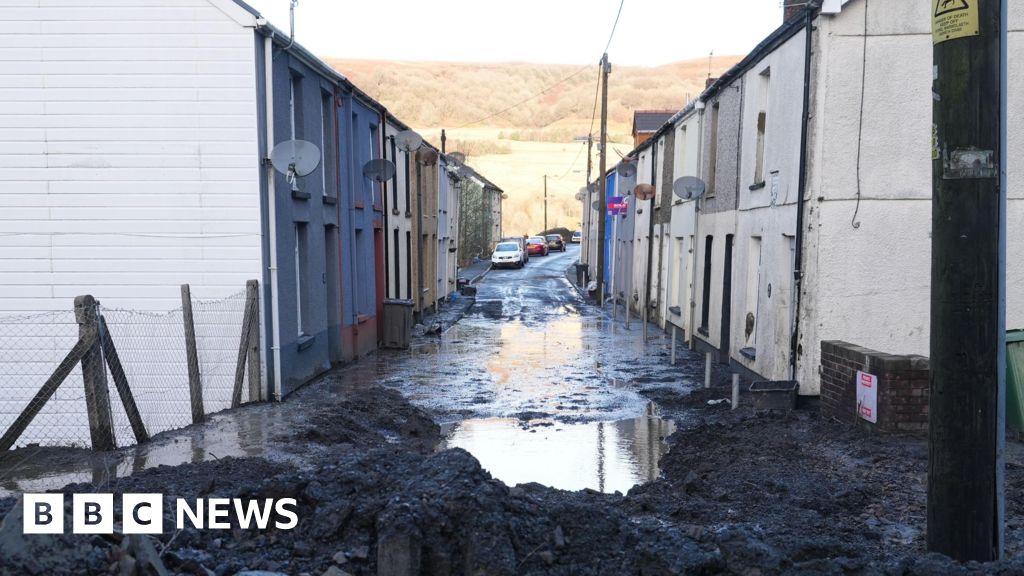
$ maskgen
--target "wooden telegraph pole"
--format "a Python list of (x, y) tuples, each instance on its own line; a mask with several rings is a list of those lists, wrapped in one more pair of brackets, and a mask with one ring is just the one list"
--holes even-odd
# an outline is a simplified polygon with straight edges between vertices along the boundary
[(599, 178), (599, 195), (600, 209), (598, 213), (597, 273), (596, 282), (598, 305), (603, 307), (604, 301), (604, 291), (603, 280), (604, 270), (607, 203), (607, 182), (606, 178), (607, 162), (607, 111), (608, 89), (607, 84), (610, 66), (606, 52), (600, 61), (601, 71), (602, 98), (601, 105), (601, 123), (599, 139), (600, 143)]
[(927, 543), (929, 551), (943, 553), (959, 561), (988, 561), (1000, 558), (1002, 546), (1002, 454), (1004, 430), (1000, 410), (1002, 389), (1000, 348), (1005, 346), (1000, 303), (1005, 300), (1000, 241), (1002, 215), (1000, 165), (1002, 119), (1001, 107), (1001, 3), (993, 0), (932, 1), (934, 58), (932, 243), (928, 503)]

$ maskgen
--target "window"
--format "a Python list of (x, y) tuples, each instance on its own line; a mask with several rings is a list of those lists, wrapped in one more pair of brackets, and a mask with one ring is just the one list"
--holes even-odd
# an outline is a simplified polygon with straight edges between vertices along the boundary
[(298, 222), (295, 226), (295, 271), (297, 332), (299, 336), (305, 336), (311, 334), (310, 320), (312, 315), (312, 310), (310, 306), (309, 293), (310, 287), (309, 283), (308, 236), (306, 223)]
[(290, 134), (291, 139), (302, 139), (304, 134), (304, 122), (302, 104), (303, 100), (302, 95), (302, 77), (294, 74), (291, 76), (289, 100)]
[(322, 92), (322, 120), (321, 143), (322, 158), (321, 169), (323, 197), (337, 197), (335, 189), (337, 184), (336, 173), (335, 169), (337, 161), (334, 149), (335, 143), (334, 114), (333, 95), (327, 92)]
[[(393, 180), (392, 191), (392, 198), (393, 200), (392, 209), (396, 210), (395, 214), (397, 214), (398, 200), (398, 174), (396, 169), (396, 175)], [(397, 169), (397, 145), (394, 137), (393, 136), (389, 138), (390, 142), (391, 161), (395, 163)], [(397, 239), (396, 241), (396, 247), (397, 245)]]
[(755, 186), (763, 186), (765, 182), (765, 149), (767, 117), (768, 101), (770, 86), (770, 69), (766, 69), (761, 75), (759, 83), (759, 109), (757, 123), (756, 155), (754, 181)]
[[(374, 125), (370, 125), (370, 131), (369, 154), (368, 158), (370, 161), (379, 157), (379, 148), (380, 147), (378, 126)], [(378, 183), (371, 179), (368, 181), (370, 193), (370, 201), (371, 205), (377, 204), (377, 198), (376, 194)]]
[(714, 197), (716, 190), (717, 162), (720, 106), (717, 101), (712, 107), (711, 114), (711, 131), (708, 143), (709, 149), (709, 169), (708, 180), (706, 186), (706, 197)]
[(700, 332), (706, 336), (708, 335), (708, 330), (710, 311), (712, 268), (712, 260), (713, 236), (708, 235), (706, 239), (704, 255), (703, 285), (702, 296), (702, 304)]
[(395, 228), (393, 232), (393, 246), (394, 258), (393, 262), (394, 278), (393, 283), (394, 291), (393, 298), (400, 298), (400, 283), (401, 273), (400, 266), (401, 260), (400, 255), (399, 232), (398, 228)]

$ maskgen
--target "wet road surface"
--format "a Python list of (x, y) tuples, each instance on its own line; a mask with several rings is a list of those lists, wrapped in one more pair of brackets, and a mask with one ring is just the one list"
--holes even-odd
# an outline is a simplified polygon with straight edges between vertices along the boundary
[(309, 445), (298, 451), (287, 434), (308, 424), (308, 415), (329, 400), (359, 395), (359, 391), (378, 383), (399, 391), (415, 405), (427, 410), (442, 427), (446, 439), (439, 448), (461, 447), (473, 454), (490, 473), (510, 485), (532, 482), (569, 490), (588, 488), (605, 492), (623, 491), (658, 476), (657, 460), (668, 450), (664, 440), (675, 429), (672, 422), (658, 418), (658, 409), (638, 392), (651, 387), (689, 389), (696, 384), (668, 365), (669, 339), (655, 328), (645, 345), (638, 322), (629, 330), (610, 320), (610, 314), (585, 305), (565, 274), (578, 259), (580, 247), (573, 245), (565, 252), (534, 258), (521, 270), (494, 270), (478, 284), (477, 303), (461, 321), (439, 337), (422, 337), (408, 352), (383, 351), (340, 370), (293, 394), (283, 405), (259, 405), (215, 415), (206, 424), (167, 434), (144, 446), (102, 455), (75, 455), (56, 467), (52, 461), (37, 464), (30, 459), (0, 473), (0, 491), (45, 490), (73, 482), (105, 480), (148, 468), (234, 456), (260, 456), (301, 466), (311, 462)]

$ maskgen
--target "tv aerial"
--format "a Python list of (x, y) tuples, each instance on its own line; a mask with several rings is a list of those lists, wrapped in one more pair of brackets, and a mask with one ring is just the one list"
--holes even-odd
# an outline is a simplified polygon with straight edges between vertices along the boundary
[(706, 190), (706, 185), (703, 180), (692, 176), (685, 176), (676, 180), (673, 184), (673, 190), (676, 196), (684, 200), (690, 200), (702, 197)]
[(315, 144), (302, 140), (289, 140), (277, 144), (271, 152), (270, 159), (272, 164), (277, 171), (285, 175), (288, 182), (294, 191), (298, 191), (297, 178), (309, 175), (319, 166), (321, 159), (321, 152)]
[(417, 149), (422, 145), (423, 141), (422, 137), (412, 130), (405, 130), (398, 133), (394, 138), (397, 147), (407, 153)]
[(396, 167), (391, 161), (384, 159), (373, 159), (364, 164), (362, 171), (364, 176), (379, 183), (382, 183), (392, 179), (396, 173)]

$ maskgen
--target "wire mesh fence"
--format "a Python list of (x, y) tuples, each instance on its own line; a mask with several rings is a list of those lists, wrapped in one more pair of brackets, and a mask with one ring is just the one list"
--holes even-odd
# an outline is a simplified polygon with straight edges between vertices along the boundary
[[(105, 308), (88, 297), (76, 299), (75, 310), (0, 318), (0, 421), (0, 451), (29, 445), (109, 448), (141, 442), (158, 433), (187, 426), (209, 414), (243, 402), (260, 400), (258, 332), (251, 323), (257, 309), (255, 289), (251, 289), (217, 301), (188, 301), (192, 306), (159, 313)], [(194, 333), (196, 365), (189, 370), (190, 325)], [(240, 384), (254, 375), (257, 384), (244, 387)]]

